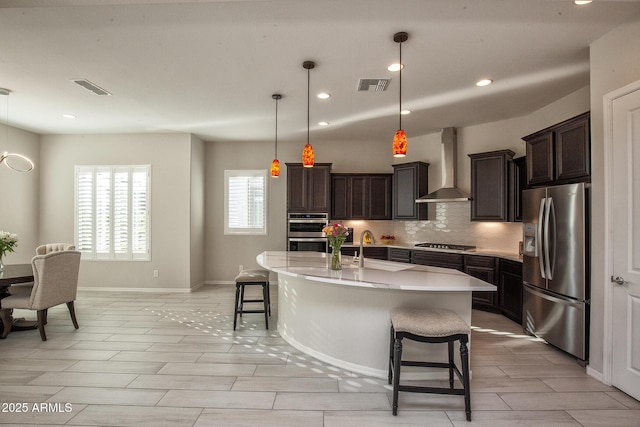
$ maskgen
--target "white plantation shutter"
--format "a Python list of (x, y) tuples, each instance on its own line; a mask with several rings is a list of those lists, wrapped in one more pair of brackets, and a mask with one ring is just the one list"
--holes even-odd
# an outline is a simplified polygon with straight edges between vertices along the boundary
[(76, 237), (75, 241), (77, 249), (82, 252), (87, 252), (93, 250), (95, 216), (94, 215), (94, 193), (93, 188), (94, 176), (92, 172), (76, 168), (76, 224), (75, 228)]
[(225, 170), (225, 234), (242, 234), (263, 235), (267, 234), (266, 220), (267, 204), (267, 189), (266, 185), (267, 179), (267, 170)]
[(76, 246), (83, 254), (84, 259), (150, 260), (149, 234), (150, 230), (149, 194), (150, 188), (150, 166), (120, 166), (116, 167), (96, 166), (76, 166)]
[(148, 213), (150, 209), (149, 198), (149, 169), (144, 170), (136, 170), (132, 172), (131, 207), (131, 246), (133, 254), (140, 254), (149, 253), (149, 217)]

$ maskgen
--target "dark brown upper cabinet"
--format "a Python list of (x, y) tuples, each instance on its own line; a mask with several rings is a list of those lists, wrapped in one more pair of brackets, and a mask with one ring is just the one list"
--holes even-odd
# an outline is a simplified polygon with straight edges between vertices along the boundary
[(527, 185), (532, 186), (550, 185), (590, 181), (590, 147), (591, 143), (590, 134), (590, 113), (587, 112), (522, 138), (526, 143), (526, 155)]
[(526, 164), (526, 156), (513, 159), (510, 165), (509, 190), (509, 217), (510, 221), (518, 222), (522, 222), (522, 196), (523, 190), (527, 189)]
[(428, 194), (428, 163), (420, 162), (413, 162), (409, 163), (399, 164), (394, 165), (393, 184), (393, 219), (402, 220), (428, 220), (428, 203), (415, 203), (416, 199)]
[(392, 219), (392, 174), (331, 174), (332, 219), (357, 219), (388, 220)]
[(287, 212), (306, 212), (331, 213), (331, 163), (317, 163), (311, 168), (304, 168), (301, 163), (286, 163), (287, 169)]
[(470, 154), (471, 164), (471, 221), (509, 221), (510, 202), (510, 163), (515, 153), (510, 150), (500, 150), (484, 153)]

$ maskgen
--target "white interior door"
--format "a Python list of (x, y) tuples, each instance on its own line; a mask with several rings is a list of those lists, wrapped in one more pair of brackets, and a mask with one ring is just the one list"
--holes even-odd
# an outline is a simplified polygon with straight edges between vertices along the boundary
[(611, 378), (613, 386), (640, 400), (640, 89), (613, 100), (611, 131), (612, 139), (612, 169), (611, 173), (612, 209), (612, 264), (612, 363)]

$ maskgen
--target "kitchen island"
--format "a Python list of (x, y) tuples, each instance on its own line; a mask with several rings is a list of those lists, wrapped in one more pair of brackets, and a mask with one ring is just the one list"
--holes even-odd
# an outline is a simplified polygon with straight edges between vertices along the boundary
[[(495, 286), (455, 270), (378, 260), (364, 259), (364, 268), (358, 268), (352, 257), (343, 256), (343, 270), (335, 271), (330, 269), (330, 254), (314, 252), (290, 252), (268, 251), (258, 255), (256, 259), (260, 266), (278, 275), (278, 319), (277, 328), (281, 336), (295, 348), (318, 359), (354, 373), (383, 378), (387, 377), (389, 349), (389, 311), (396, 306), (451, 309), (458, 314), (471, 325), (471, 291), (497, 291)], [(429, 345), (407, 342), (404, 353), (406, 359), (420, 358), (446, 361), (446, 345)], [(441, 371), (427, 372), (422, 368), (419, 378), (445, 378), (447, 374)]]

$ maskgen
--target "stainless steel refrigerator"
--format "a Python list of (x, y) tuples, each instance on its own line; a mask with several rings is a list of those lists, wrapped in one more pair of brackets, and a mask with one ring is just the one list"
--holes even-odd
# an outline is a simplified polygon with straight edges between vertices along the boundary
[(523, 304), (523, 323), (525, 331), (538, 337), (574, 356), (583, 364), (588, 360), (588, 336), (590, 285), (589, 270), (589, 190), (583, 183), (524, 190), (523, 195), (523, 279), (524, 283)]

